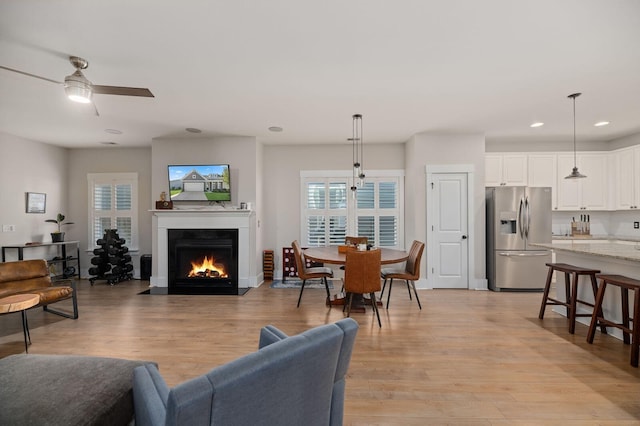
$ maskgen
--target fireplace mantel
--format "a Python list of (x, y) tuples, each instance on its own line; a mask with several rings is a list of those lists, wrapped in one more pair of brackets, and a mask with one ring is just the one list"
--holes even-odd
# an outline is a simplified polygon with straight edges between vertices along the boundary
[(166, 294), (168, 290), (168, 229), (238, 229), (238, 280), (238, 284), (240, 288), (257, 287), (262, 280), (258, 276), (256, 262), (256, 227), (255, 212), (250, 210), (193, 208), (195, 209), (150, 210), (153, 214), (153, 271), (150, 279), (151, 287), (151, 293), (160, 294)]

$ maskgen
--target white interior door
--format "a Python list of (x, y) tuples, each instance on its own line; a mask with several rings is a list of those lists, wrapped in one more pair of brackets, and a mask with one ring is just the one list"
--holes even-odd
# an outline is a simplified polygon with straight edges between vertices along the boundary
[(427, 258), (431, 260), (427, 263), (428, 277), (432, 288), (469, 288), (469, 283), (468, 194), (468, 177), (466, 173), (433, 173), (428, 184), (428, 191), (432, 191), (426, 198), (432, 204), (428, 210), (431, 214), (430, 221), (428, 218), (428, 236), (432, 240), (430, 246), (434, 252)]

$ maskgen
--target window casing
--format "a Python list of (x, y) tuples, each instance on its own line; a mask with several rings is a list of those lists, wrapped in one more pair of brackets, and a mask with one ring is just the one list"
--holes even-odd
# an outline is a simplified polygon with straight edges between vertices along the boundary
[(138, 177), (137, 173), (97, 173), (88, 175), (89, 223), (88, 235), (89, 239), (87, 247), (91, 249), (98, 247), (96, 241), (104, 236), (104, 229), (116, 229), (120, 238), (125, 238), (125, 245), (132, 251), (136, 251), (138, 247)]
[(352, 178), (351, 171), (302, 171), (301, 176), (301, 198), (302, 202), (301, 235), (302, 244), (306, 246), (334, 246), (344, 244), (346, 235), (365, 236), (373, 246), (392, 248), (404, 248), (403, 200), (404, 192), (404, 171), (368, 171), (363, 187), (358, 188), (355, 198), (350, 190)]

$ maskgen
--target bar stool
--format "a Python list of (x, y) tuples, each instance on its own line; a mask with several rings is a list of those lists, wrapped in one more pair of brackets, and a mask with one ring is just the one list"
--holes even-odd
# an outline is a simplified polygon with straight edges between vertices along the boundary
[[(625, 344), (631, 343), (630, 364), (634, 367), (638, 367), (639, 361), (640, 333), (640, 298), (640, 280), (618, 275), (600, 274), (596, 276), (602, 281), (596, 295), (595, 306), (587, 337), (587, 343), (593, 343), (595, 332), (595, 328), (599, 324), (603, 327), (609, 326), (618, 328), (623, 331), (623, 340)], [(620, 287), (621, 291), (622, 317), (622, 323), (618, 323), (605, 319), (602, 312), (602, 304), (607, 285), (614, 285)], [(629, 290), (634, 291), (634, 299), (633, 318), (629, 314), (629, 299), (628, 294)], [(630, 328), (630, 321), (633, 321), (633, 329)]]
[[(576, 317), (592, 317), (592, 314), (578, 314), (576, 308), (578, 303), (594, 308), (594, 304), (583, 300), (578, 299), (578, 291), (579, 276), (584, 275), (590, 277), (594, 298), (595, 299), (597, 292), (597, 285), (596, 274), (600, 273), (599, 270), (580, 267), (563, 263), (545, 263), (549, 268), (541, 305), (539, 315), (539, 319), (543, 319), (546, 305), (558, 305), (565, 306), (567, 311), (567, 317), (569, 320), (569, 333), (574, 334), (575, 328)], [(565, 302), (549, 297), (549, 293), (553, 274), (554, 271), (563, 272), (565, 276)], [(601, 329), (606, 334), (606, 327), (602, 326)]]

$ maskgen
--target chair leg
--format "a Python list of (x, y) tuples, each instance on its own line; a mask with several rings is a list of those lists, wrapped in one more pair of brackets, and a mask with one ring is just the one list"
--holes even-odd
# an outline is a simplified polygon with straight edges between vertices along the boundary
[(392, 277), (389, 282), (389, 289), (388, 293), (387, 302), (386, 308), (389, 309), (389, 304), (392, 287), (393, 279)]
[(380, 296), (381, 300), (383, 297), (387, 281), (387, 278), (385, 278), (383, 284)]
[(327, 295), (327, 303), (328, 303), (330, 308), (331, 308), (331, 304), (329, 303), (331, 298), (330, 293), (330, 291), (328, 285), (328, 281), (326, 277), (321, 278), (323, 279)]
[(351, 304), (352, 302), (353, 293), (348, 293), (347, 302), (347, 317), (350, 317)]
[(378, 322), (380, 329), (381, 327), (381, 322), (377, 305), (375, 294), (376, 293), (372, 292), (371, 291), (370, 296), (373, 309), (374, 310), (377, 317)]
[(304, 288), (306, 281), (307, 280), (303, 280), (300, 293), (299, 296), (298, 303), (297, 301), (297, 306), (298, 308), (301, 300), (301, 299)]
[(411, 288), (409, 282), (409, 280), (405, 280), (407, 285), (407, 288), (409, 295), (410, 300), (412, 300)]
[[(549, 267), (547, 278), (543, 294), (542, 301), (540, 309), (538, 318), (543, 320), (548, 299), (553, 273), (553, 268)], [(594, 292), (594, 296), (595, 298), (595, 294)]]
[(414, 281), (411, 281), (411, 285), (413, 288), (414, 293), (418, 304), (421, 311), (422, 308), (421, 305), (417, 292)]

